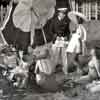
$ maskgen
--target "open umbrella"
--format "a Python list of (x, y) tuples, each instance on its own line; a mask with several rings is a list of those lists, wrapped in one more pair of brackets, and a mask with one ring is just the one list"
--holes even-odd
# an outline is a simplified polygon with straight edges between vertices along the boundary
[(56, 3), (56, 1), (54, 0), (21, 0), (17, 6), (13, 14), (13, 22), (16, 27), (21, 29), (22, 31), (27, 32), (32, 31), (32, 28), (34, 31), (34, 28), (40, 28), (44, 26), (47, 20), (51, 18), (53, 15), (55, 11), (55, 8), (54, 10)]
[(20, 29), (25, 32), (31, 32), (30, 41), (32, 43), (30, 43), (32, 46), (34, 39), (33, 41), (34, 34), (35, 32), (33, 31), (37, 28), (41, 28), (42, 30), (43, 36), (46, 43), (46, 40), (44, 35), (43, 26), (46, 24), (47, 20), (51, 18), (51, 16), (52, 18), (55, 11), (56, 0), (21, 0), (18, 4), (13, 14), (13, 22), (15, 26), (16, 27)]
[(81, 18), (83, 21), (88, 21), (85, 15), (79, 12), (75, 11), (70, 11), (68, 14), (69, 19), (76, 24), (78, 24), (78, 20), (77, 17)]
[[(81, 18), (83, 21), (87, 22), (88, 20), (85, 15), (79, 12), (75, 11), (70, 11), (68, 14), (69, 19), (74, 23), (71, 24), (73, 24), (72, 28), (75, 30), (76, 29), (77, 25), (78, 23), (79, 25), (78, 21), (78, 18), (77, 17)], [(83, 40), (86, 40), (86, 30), (84, 26), (80, 24), (77, 29), (78, 32), (83, 33), (85, 34), (80, 34), (83, 36), (81, 36)], [(75, 28), (73, 28), (74, 26)]]

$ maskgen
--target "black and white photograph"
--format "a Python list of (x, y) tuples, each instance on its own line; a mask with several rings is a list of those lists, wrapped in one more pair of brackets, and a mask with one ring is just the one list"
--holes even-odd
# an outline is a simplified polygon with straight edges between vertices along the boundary
[(100, 0), (0, 0), (0, 100), (100, 100)]

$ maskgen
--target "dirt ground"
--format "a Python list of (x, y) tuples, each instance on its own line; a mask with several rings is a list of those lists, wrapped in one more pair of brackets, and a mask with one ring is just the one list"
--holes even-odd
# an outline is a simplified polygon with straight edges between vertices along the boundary
[[(17, 89), (13, 87), (11, 83), (9, 83), (6, 79), (2, 78), (0, 80), (0, 100), (100, 100), (100, 93), (91, 93), (84, 88), (84, 85), (76, 85), (72, 88), (73, 87), (64, 87), (62, 88), (64, 89), (60, 90), (54, 92), (46, 91), (37, 86), (34, 82), (29, 84), (30, 85), (26, 88), (28, 89)], [(88, 34), (89, 41), (95, 40), (99, 40), (100, 38), (100, 22), (98, 21), (93, 21), (91, 22), (85, 23), (85, 26), (87, 30)], [(63, 76), (59, 74), (58, 76), (57, 76), (59, 80), (63, 77)], [(54, 83), (53, 78), (51, 82), (53, 84), (50, 86), (54, 86)], [(93, 45), (97, 44), (97, 42), (91, 42), (95, 44)], [(100, 47), (99, 43), (98, 41), (98, 47), (99, 45)], [(3, 94), (2, 92), (3, 90)]]
[[(84, 88), (85, 85), (81, 85), (79, 84), (71, 87), (70, 84), (67, 86), (65, 86), (60, 90), (53, 92), (47, 91), (37, 86), (34, 82), (30, 84), (29, 85), (26, 89), (18, 89), (13, 87), (11, 83), (8, 83), (10, 82), (4, 79), (1, 79), (0, 82), (0, 100), (100, 100), (100, 93), (91, 93)], [(62, 76), (59, 77), (59, 74), (58, 77), (60, 78), (64, 77)], [(2, 95), (1, 90), (3, 90), (3, 94)]]

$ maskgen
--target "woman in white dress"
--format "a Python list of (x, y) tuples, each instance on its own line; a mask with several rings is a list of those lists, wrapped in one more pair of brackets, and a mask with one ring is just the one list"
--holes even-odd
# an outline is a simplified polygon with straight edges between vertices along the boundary
[(78, 59), (80, 54), (81, 54), (82, 50), (82, 47), (81, 42), (82, 44), (81, 39), (81, 34), (77, 33), (79, 32), (77, 31), (74, 33), (73, 33), (68, 45), (67, 50), (66, 48), (67, 58), (67, 64), (68, 64), (66, 68), (66, 71), (68, 71), (68, 68), (75, 66), (77, 67), (77, 71), (79, 72), (80, 71), (80, 67)]
[(66, 50), (67, 56), (67, 64), (68, 62), (66, 69), (66, 71), (68, 71), (68, 67), (72, 67), (70, 66), (74, 67), (72, 66), (77, 66), (77, 72), (79, 73), (83, 72), (82, 71), (80, 67), (79, 59), (79, 55), (85, 55), (86, 49), (85, 45), (86, 37), (86, 33), (87, 35), (86, 30), (85, 28), (82, 24), (84, 20), (83, 18), (85, 17), (81, 14), (81, 17), (79, 13), (78, 15), (80, 18), (78, 21), (76, 17), (77, 15), (77, 13), (75, 12), (69, 12), (68, 15), (71, 20), (72, 20), (73, 16), (75, 19), (75, 21), (74, 21), (76, 25), (76, 26), (75, 30), (72, 31), (74, 31), (70, 40), (68, 46)]

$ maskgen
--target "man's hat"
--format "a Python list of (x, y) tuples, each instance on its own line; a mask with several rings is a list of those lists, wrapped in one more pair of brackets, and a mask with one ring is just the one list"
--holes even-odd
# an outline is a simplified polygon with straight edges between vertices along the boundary
[(67, 8), (60, 8), (56, 9), (60, 12), (61, 12), (65, 13), (67, 10)]

